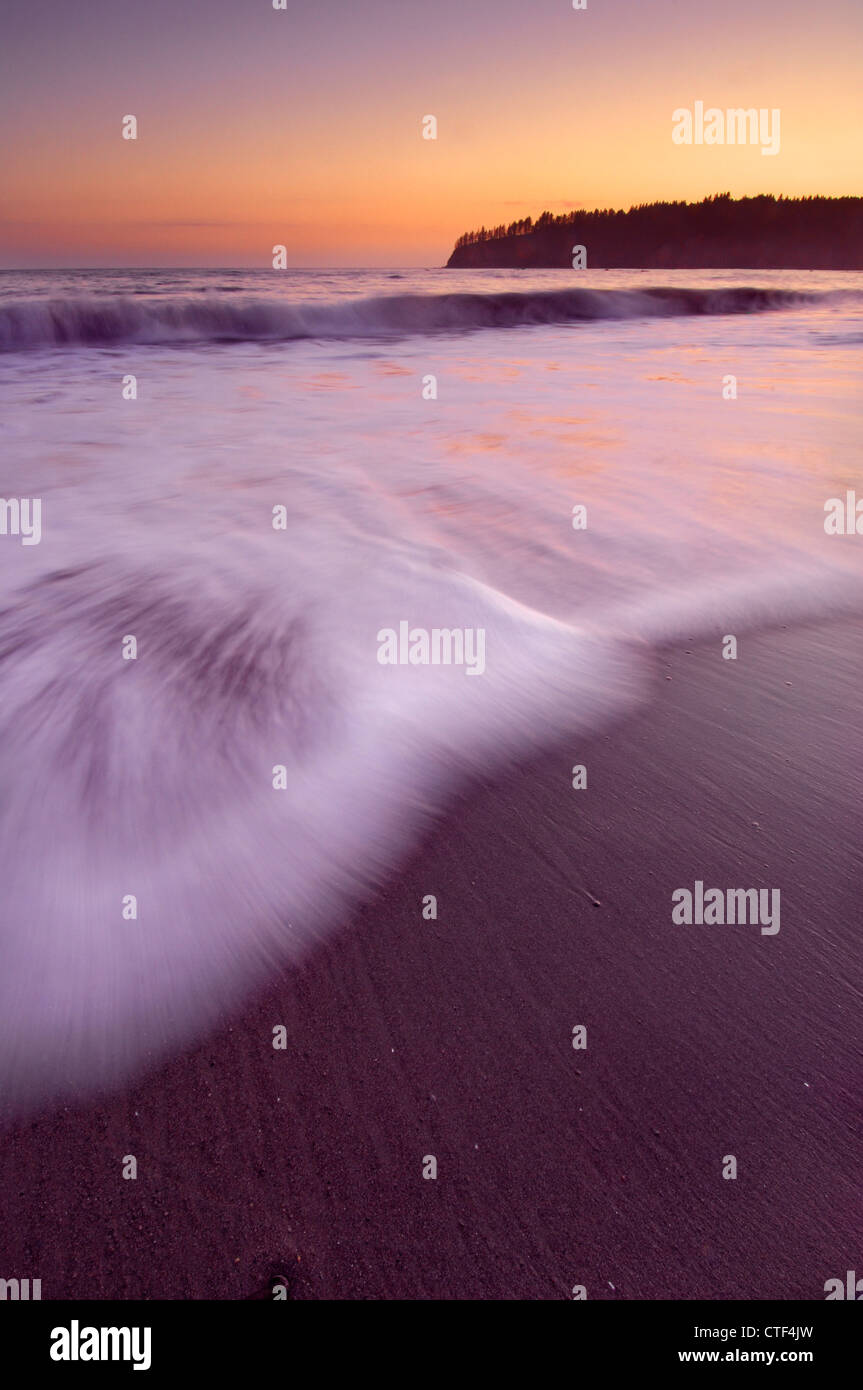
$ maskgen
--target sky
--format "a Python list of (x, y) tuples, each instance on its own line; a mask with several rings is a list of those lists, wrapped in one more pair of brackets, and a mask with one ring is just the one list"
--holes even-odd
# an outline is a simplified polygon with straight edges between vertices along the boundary
[[(660, 199), (698, 199), (713, 192), (860, 195), (863, 118), (863, 2), (856, 0), (590, 0), (577, 12), (569, 0), (287, 0), (283, 11), (262, 0), (0, 0), (0, 267), (77, 266), (271, 266), (273, 246), (284, 245), (291, 266), (432, 266), (444, 263), (457, 236), (468, 229), (576, 207), (620, 207)], [(672, 113), (699, 100), (708, 106), (780, 109), (781, 145), (777, 156), (763, 156), (758, 146), (676, 145), (671, 139)], [(137, 118), (138, 139), (121, 138), (126, 115)], [(423, 139), (423, 117), (437, 118), (437, 140)]]

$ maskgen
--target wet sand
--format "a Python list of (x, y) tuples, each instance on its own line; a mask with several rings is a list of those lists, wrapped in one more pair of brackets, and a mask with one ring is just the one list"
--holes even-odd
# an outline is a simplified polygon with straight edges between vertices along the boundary
[[(659, 654), (651, 706), (587, 742), (574, 737), (503, 779), (465, 790), (395, 879), (300, 970), (287, 970), (214, 1035), (119, 1097), (45, 1114), (0, 1136), (0, 1277), (42, 1278), (42, 1298), (247, 1298), (282, 1271), (292, 1298), (568, 1298), (582, 1284), (589, 1299), (823, 1299), (825, 1281), (859, 1265), (861, 1143), (855, 1111), (863, 1072), (860, 805), (863, 776), (863, 627), (845, 623), (742, 637), (738, 662), (722, 661), (719, 644)], [(757, 926), (674, 926), (671, 893), (700, 879), (708, 886), (779, 888), (782, 929), (772, 937)], [(571, 789), (572, 764), (587, 764), (588, 789)], [(437, 895), (438, 920), (422, 919), (423, 895)], [(122, 1157), (137, 1156), (137, 1180), (122, 1180)], [(287, 1050), (272, 1049), (274, 1025), (287, 1026)], [(572, 1049), (574, 1025), (587, 1026), (587, 1050)], [(423, 1156), (436, 1156), (438, 1178), (423, 1180)], [(737, 1180), (721, 1177), (726, 1154), (737, 1157)]]

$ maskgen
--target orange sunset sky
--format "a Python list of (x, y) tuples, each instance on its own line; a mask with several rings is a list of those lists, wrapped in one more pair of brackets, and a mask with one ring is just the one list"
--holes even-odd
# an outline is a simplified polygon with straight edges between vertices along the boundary
[[(858, 0), (762, 0), (708, 5), (680, 0), (588, 0), (588, 9), (574, 12), (570, 0), (343, 0), (273, 9), (271, 0), (149, 0), (142, 6), (111, 0), (6, 0), (0, 22), (0, 110), (2, 114), (0, 266), (270, 266), (273, 244), (285, 243), (290, 264), (300, 266), (439, 265), (446, 259), (456, 236), (467, 229), (575, 206), (622, 206), (662, 198), (698, 199), (709, 193), (861, 194), (863, 7)], [(676, 146), (671, 139), (672, 111), (700, 100), (707, 106), (781, 109), (781, 151), (774, 158), (753, 147)], [(438, 140), (423, 140), (421, 119), (432, 113), (438, 120)], [(129, 113), (138, 120), (138, 140), (123, 140), (120, 127)]]

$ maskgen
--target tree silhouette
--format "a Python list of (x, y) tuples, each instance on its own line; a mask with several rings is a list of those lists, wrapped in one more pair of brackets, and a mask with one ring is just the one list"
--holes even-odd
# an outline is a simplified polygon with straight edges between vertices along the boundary
[(529, 216), (504, 225), (465, 232), (458, 238), (450, 264), (471, 264), (457, 254), (482, 243), (497, 243), (476, 264), (569, 266), (573, 242), (586, 245), (592, 266), (765, 266), (863, 268), (863, 198), (810, 196), (794, 198), (764, 194), (735, 200), (727, 190), (707, 196), (698, 203), (656, 201), (620, 209), (572, 210), (556, 216), (545, 209), (534, 222)]

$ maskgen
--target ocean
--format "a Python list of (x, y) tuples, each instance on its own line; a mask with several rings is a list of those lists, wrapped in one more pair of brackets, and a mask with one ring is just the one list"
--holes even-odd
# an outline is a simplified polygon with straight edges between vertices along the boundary
[[(496, 774), (556, 740), (605, 727), (650, 699), (660, 645), (690, 640), (744, 643), (751, 630), (863, 611), (863, 538), (824, 530), (832, 498), (851, 516), (863, 483), (860, 467), (863, 274), (816, 272), (436, 271), (17, 271), (0, 273), (0, 496), (8, 503), (0, 550), (3, 972), (0, 976), (0, 1068), (5, 1089), (29, 1097), (115, 1084), (200, 1033), (258, 981), (348, 921), (352, 905), (397, 870), (412, 842), (468, 779)], [(381, 664), (381, 633), (483, 632), (484, 669), (426, 661)], [(38, 544), (12, 532), (12, 499), (41, 503)]]

